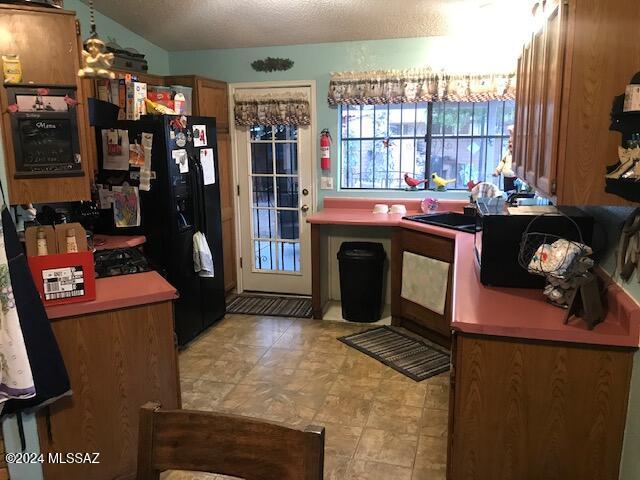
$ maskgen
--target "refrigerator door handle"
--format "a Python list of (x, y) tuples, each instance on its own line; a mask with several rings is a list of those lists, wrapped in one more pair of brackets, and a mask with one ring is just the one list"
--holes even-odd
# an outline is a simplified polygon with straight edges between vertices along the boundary
[(193, 181), (192, 189), (192, 193), (194, 197), (194, 203), (196, 230), (204, 233), (206, 229), (206, 218), (204, 200), (204, 193), (203, 191), (204, 187), (203, 174), (201, 165), (197, 158), (192, 157), (192, 166), (193, 170), (192, 183)]
[(193, 213), (194, 233), (201, 230), (201, 224), (200, 226), (202, 215), (200, 210), (201, 208), (201, 198), (200, 200), (201, 193), (199, 183), (197, 165), (195, 159), (189, 154), (189, 172), (191, 187), (191, 194), (193, 206)]
[(204, 175), (203, 171), (202, 166), (199, 160), (196, 160), (196, 166), (198, 177), (199, 206), (200, 214), (200, 224), (201, 232), (204, 234), (207, 228), (206, 221), (206, 217), (204, 187)]

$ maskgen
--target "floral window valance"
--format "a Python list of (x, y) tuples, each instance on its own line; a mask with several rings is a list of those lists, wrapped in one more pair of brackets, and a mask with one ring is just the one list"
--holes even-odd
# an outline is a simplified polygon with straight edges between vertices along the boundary
[(235, 124), (239, 126), (266, 125), (288, 125), (303, 126), (310, 125), (309, 99), (304, 93), (294, 92), (282, 92), (284, 93), (269, 94), (238, 93), (234, 95), (235, 109), (234, 107)]
[(478, 75), (474, 74), (450, 74), (443, 72), (434, 72), (427, 69), (422, 70), (352, 72), (332, 73), (329, 87), (328, 102), (330, 106), (343, 105), (431, 102), (484, 102), (494, 100), (515, 100), (515, 73)]

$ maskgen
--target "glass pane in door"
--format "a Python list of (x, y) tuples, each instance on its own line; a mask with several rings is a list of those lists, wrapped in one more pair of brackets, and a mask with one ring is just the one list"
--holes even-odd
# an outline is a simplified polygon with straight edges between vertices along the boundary
[(283, 208), (283, 207), (298, 208), (298, 177), (287, 177), (281, 176), (276, 178), (278, 207)]
[(250, 179), (252, 206), (252, 234), (254, 253), (253, 269), (258, 272), (278, 271), (290, 273), (300, 273), (300, 224), (297, 127), (281, 125), (277, 126), (268, 126), (256, 125), (250, 129)]

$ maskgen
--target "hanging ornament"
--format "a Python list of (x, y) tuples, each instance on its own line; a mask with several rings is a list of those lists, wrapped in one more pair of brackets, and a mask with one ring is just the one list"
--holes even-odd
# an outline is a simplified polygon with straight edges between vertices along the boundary
[(89, 0), (90, 18), (90, 25), (91, 29), (89, 38), (85, 41), (82, 53), (82, 67), (78, 72), (78, 77), (89, 78), (100, 78), (115, 79), (115, 75), (111, 70), (112, 62), (114, 57), (113, 53), (105, 53), (106, 47), (105, 43), (97, 35), (93, 5), (93, 1)]

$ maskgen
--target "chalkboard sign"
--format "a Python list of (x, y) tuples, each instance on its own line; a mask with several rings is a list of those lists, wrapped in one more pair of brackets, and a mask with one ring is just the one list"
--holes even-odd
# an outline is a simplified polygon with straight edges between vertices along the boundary
[(64, 99), (75, 99), (75, 87), (36, 86), (7, 86), (9, 105), (13, 104), (17, 111), (11, 114), (12, 135), (16, 159), (15, 178), (35, 177), (70, 176), (83, 175), (79, 147), (76, 109)]

